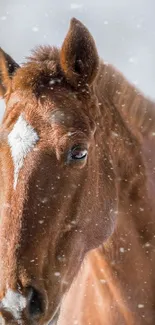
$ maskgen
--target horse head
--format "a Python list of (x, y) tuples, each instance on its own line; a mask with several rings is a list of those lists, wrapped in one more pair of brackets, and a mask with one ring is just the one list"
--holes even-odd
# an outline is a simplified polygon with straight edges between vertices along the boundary
[(53, 47), (39, 47), (21, 68), (11, 57), (2, 50), (0, 52), (0, 93), (6, 104), (6, 109), (0, 131), (0, 213), (1, 217), (0, 234), (0, 308), (5, 324), (47, 324), (54, 315), (61, 302), (63, 296), (69, 288), (83, 260), (85, 254), (91, 249), (97, 247), (110, 236), (114, 228), (117, 210), (117, 191), (115, 183), (115, 176), (109, 150), (104, 137), (103, 120), (100, 110), (100, 104), (94, 90), (94, 81), (98, 73), (100, 63), (94, 40), (85, 26), (76, 19), (72, 19), (69, 31), (60, 50)]

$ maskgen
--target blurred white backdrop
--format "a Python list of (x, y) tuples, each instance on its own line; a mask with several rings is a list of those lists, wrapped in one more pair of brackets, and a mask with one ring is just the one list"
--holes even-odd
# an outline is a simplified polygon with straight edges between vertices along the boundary
[[(105, 60), (113, 64), (123, 72), (128, 79), (134, 83), (148, 96), (155, 98), (155, 17), (155, 0), (77, 0), (73, 1), (67, 0), (0, 0), (0, 46), (14, 58), (18, 63), (22, 63), (33, 47), (39, 44), (48, 44), (60, 46), (68, 29), (70, 18), (74, 16), (82, 21), (89, 29), (95, 38), (100, 56)], [(2, 118), (4, 107), (2, 99), (0, 102), (0, 119)]]

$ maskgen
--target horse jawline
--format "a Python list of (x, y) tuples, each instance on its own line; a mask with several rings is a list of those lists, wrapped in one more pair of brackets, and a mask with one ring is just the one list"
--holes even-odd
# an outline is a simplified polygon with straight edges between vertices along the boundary
[(47, 325), (56, 325), (57, 323), (60, 312), (60, 309), (61, 303), (60, 303), (53, 314), (51, 319)]

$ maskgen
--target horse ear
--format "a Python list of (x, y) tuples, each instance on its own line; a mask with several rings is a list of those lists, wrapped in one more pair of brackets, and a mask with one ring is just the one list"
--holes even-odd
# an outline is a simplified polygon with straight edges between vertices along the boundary
[(11, 57), (0, 48), (0, 97), (4, 97), (10, 89), (11, 85), (11, 79), (14, 73), (19, 66)]
[(93, 38), (88, 30), (81, 22), (74, 18), (72, 18), (70, 23), (70, 27), (66, 37), (63, 43), (60, 54), (60, 60), (62, 69), (64, 72), (67, 79), (71, 84), (75, 86), (80, 86), (78, 85), (86, 83), (91, 84), (96, 76), (98, 69), (99, 63), (99, 59), (95, 43)]

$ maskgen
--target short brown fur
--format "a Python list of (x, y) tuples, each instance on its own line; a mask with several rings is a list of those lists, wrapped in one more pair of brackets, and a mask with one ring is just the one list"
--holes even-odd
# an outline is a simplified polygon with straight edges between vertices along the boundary
[[(113, 67), (105, 64), (99, 59), (94, 41), (86, 27), (74, 18), (68, 33), (60, 50), (52, 47), (39, 47), (22, 67), (18, 66), (11, 57), (1, 50), (0, 55), (0, 93), (6, 101), (6, 109), (0, 132), (0, 201), (1, 205), (0, 250), (0, 308), (5, 324), (38, 325), (48, 324), (61, 302), (62, 304), (58, 325), (67, 325), (77, 322), (81, 325), (125, 325), (155, 325), (155, 297), (154, 293), (155, 273), (155, 259), (154, 255), (155, 239), (155, 224), (154, 220), (155, 206), (154, 200), (155, 186), (154, 153), (155, 139), (155, 104), (140, 93)], [(24, 160), (24, 164), (19, 173), (17, 187), (13, 189), (14, 175), (14, 165), (10, 147), (8, 143), (8, 137), (21, 113), (24, 118), (37, 132), (39, 139), (35, 147)], [(6, 302), (8, 289), (26, 299), (26, 305), (17, 316), (13, 307), (6, 307)], [(88, 150), (88, 158), (73, 162), (69, 156), (75, 145), (79, 145), (81, 151)], [(75, 278), (87, 252), (88, 254), (76, 280)]]

